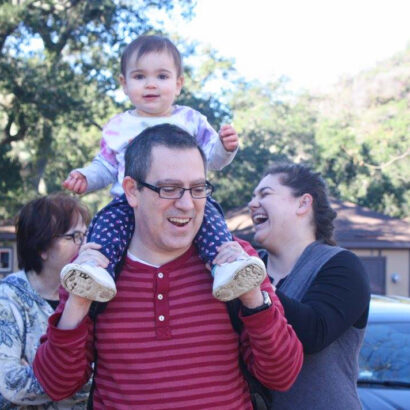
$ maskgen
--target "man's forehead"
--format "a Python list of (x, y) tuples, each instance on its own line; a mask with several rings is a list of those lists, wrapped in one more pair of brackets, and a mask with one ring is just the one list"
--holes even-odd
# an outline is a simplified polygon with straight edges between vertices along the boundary
[(205, 166), (201, 154), (197, 148), (171, 148), (164, 146), (157, 146), (153, 148), (151, 155), (151, 166), (147, 176), (160, 180), (180, 180), (184, 182), (189, 182), (193, 180), (204, 179), (206, 178)]

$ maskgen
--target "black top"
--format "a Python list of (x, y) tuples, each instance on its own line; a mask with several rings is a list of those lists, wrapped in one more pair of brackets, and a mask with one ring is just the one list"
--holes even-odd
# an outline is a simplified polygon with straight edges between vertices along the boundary
[(362, 328), (366, 326), (368, 317), (370, 294), (369, 280), (363, 266), (358, 257), (349, 251), (345, 250), (332, 257), (322, 268), (300, 302), (286, 296), (279, 289), (285, 278), (278, 282), (276, 292), (285, 310), (285, 316), (294, 329), (304, 348), (305, 353), (315, 353), (322, 350), (334, 341), (351, 326)]
[(55, 311), (59, 303), (59, 300), (55, 300), (45, 299), (52, 308)]

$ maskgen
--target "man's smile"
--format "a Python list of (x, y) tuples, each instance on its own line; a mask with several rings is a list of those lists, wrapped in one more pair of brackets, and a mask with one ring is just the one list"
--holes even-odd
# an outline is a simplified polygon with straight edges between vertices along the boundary
[(172, 217), (168, 218), (168, 221), (172, 223), (173, 225), (178, 226), (184, 226), (190, 222), (192, 218), (188, 217)]

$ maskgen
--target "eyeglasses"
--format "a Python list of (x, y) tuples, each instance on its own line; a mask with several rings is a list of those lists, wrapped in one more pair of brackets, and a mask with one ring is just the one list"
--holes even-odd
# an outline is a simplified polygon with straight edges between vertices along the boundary
[(200, 199), (205, 198), (211, 195), (214, 191), (214, 187), (211, 183), (207, 181), (203, 184), (199, 184), (194, 186), (190, 188), (186, 188), (174, 186), (159, 186), (161, 187), (154, 186), (142, 181), (138, 181), (139, 184), (157, 193), (158, 193), (159, 197), (165, 199), (180, 199), (184, 195), (185, 191), (189, 191), (193, 199)]
[(57, 235), (57, 237), (62, 237), (68, 240), (72, 240), (76, 245), (82, 245), (82, 244), (84, 241), (87, 234), (87, 232), (75, 231), (74, 232), (69, 234), (65, 234)]

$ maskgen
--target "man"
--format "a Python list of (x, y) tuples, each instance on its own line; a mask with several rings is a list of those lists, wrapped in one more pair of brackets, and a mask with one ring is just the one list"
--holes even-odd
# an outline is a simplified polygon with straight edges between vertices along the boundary
[[(212, 297), (212, 279), (192, 243), (202, 221), (206, 197), (213, 191), (206, 180), (205, 157), (191, 136), (177, 127), (164, 124), (144, 130), (130, 145), (126, 154), (126, 171), (123, 186), (128, 202), (134, 209), (135, 229), (124, 265), (117, 281), (117, 295), (98, 316), (94, 324), (87, 314), (91, 302), (78, 296), (63, 294), (60, 306), (50, 319), (48, 331), (37, 353), (34, 365), (35, 374), (46, 391), (54, 400), (59, 400), (75, 392), (89, 377), (95, 352), (95, 387), (92, 394), (94, 409), (159, 409), (178, 408), (201, 409), (252, 409), (249, 390), (238, 363), (240, 353), (253, 374), (270, 389), (287, 390), (296, 378), (302, 363), (302, 348), (293, 330), (287, 323), (280, 303), (267, 279), (257, 288), (241, 296), (243, 329), (240, 339), (232, 327), (225, 304)], [(91, 259), (104, 266), (107, 262), (92, 244), (86, 244), (78, 260)]]

